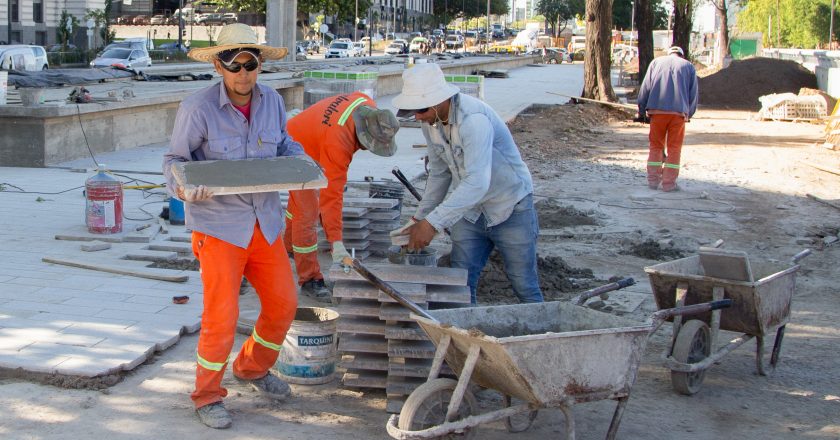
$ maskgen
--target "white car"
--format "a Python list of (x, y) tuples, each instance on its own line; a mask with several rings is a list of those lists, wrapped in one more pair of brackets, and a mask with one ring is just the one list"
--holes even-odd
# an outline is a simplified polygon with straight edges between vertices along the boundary
[(354, 56), (355, 50), (352, 42), (336, 41), (331, 43), (327, 50), (325, 54), (325, 58), (346, 58)]
[(367, 55), (367, 49), (366, 45), (362, 42), (354, 42), (353, 45), (354, 51), (353, 56), (362, 57)]
[(456, 49), (464, 47), (464, 39), (462, 35), (459, 34), (447, 35), (445, 42), (446, 49)]
[(45, 49), (41, 46), (29, 45), (4, 45), (0, 47), (0, 70), (38, 71), (43, 70), (47, 70), (49, 66)]
[(152, 61), (147, 52), (137, 49), (133, 49), (121, 47), (116, 47), (107, 50), (94, 60), (90, 62), (90, 67), (100, 67), (121, 66), (128, 69), (136, 69), (142, 67), (151, 67)]
[(405, 47), (401, 44), (397, 43), (390, 43), (384, 50), (385, 54), (392, 55), (398, 55), (403, 53), (403, 48)]

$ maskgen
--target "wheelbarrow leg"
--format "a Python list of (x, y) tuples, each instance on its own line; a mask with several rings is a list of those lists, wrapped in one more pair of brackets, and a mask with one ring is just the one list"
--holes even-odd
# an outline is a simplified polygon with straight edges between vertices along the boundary
[[(684, 307), (688, 289), (688, 284), (684, 282), (679, 282), (676, 287), (675, 300), (675, 307)], [(671, 356), (673, 353), (673, 349), (682, 324), (683, 317), (681, 315), (673, 316), (672, 339), (671, 346), (666, 356)]]
[(480, 354), (480, 349), (479, 345), (475, 344), (471, 346), (460, 375), (459, 379), (448, 406), (445, 421), (447, 422), (451, 421), (456, 414), (469, 384), (472, 373)]
[(563, 413), (565, 418), (565, 440), (575, 440), (575, 425), (574, 418), (571, 407), (571, 404), (561, 404), (559, 407)]
[(780, 351), (785, 331), (785, 325), (781, 325), (777, 330), (775, 339), (769, 363), (769, 367), (765, 367), (764, 362), (764, 338), (762, 335), (756, 336), (757, 345), (756, 350), (756, 363), (758, 375), (767, 376), (773, 373), (779, 360)]
[(442, 367), (445, 356), (451, 341), (451, 336), (447, 334), (442, 337), (438, 343), (432, 365), (430, 369), (429, 375), (427, 381), (430, 381), (438, 378)]
[(606, 438), (606, 440), (614, 440), (617, 434), (622, 416), (628, 400), (629, 400), (629, 395), (618, 399), (618, 403), (611, 422)]

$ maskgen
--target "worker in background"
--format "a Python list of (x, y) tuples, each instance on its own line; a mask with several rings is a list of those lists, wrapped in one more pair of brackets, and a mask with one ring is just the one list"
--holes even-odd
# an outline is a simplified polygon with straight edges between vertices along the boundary
[(490, 106), (478, 99), (458, 92), (459, 88), (446, 82), (439, 66), (431, 63), (418, 65), (404, 71), (402, 92), (391, 101), (401, 117), (413, 114), (416, 120), (422, 122), (422, 130), (429, 149), (429, 175), (423, 197), (413, 218), (399, 233), (409, 236), (408, 249), (422, 249), (430, 243), (436, 233), (449, 227), (452, 242), (451, 267), (467, 269), (472, 303), (476, 304), (476, 290), (480, 274), (494, 248), (498, 249), (503, 260), (506, 273), (520, 302), (543, 302), (538, 278), (536, 244), (538, 233), (538, 223), (533, 201), (532, 178), (506, 125)]
[(648, 186), (652, 189), (658, 189), (661, 183), (661, 189), (666, 192), (679, 190), (676, 180), (679, 175), (681, 152), (685, 131), (685, 125), (695, 113), (698, 105), (698, 81), (694, 66), (684, 58), (684, 50), (676, 45), (668, 49), (667, 55), (654, 59), (649, 66), (639, 91), (637, 100), (639, 112), (637, 118), (644, 120), (649, 117), (650, 123), (649, 138), (650, 146), (647, 167)]
[(260, 45), (252, 28), (242, 23), (224, 26), (218, 36), (217, 46), (191, 50), (188, 57), (213, 64), (222, 81), (183, 99), (177, 112), (169, 149), (164, 158), (163, 169), (171, 193), (185, 202), (187, 227), (192, 230), (193, 251), (200, 264), (204, 292), (200, 334), (198, 339), (195, 389), (191, 396), (199, 419), (210, 428), (228, 428), (233, 421), (221, 401), (228, 393), (221, 385), (234, 341), (238, 312), (238, 297), (243, 274), (255, 289), (262, 305), (251, 336), (244, 343), (232, 365), (233, 376), (271, 399), (284, 399), (292, 393), (289, 385), (268, 371), (274, 365), (297, 308), (297, 299), (293, 276), (281, 235), (284, 226), (283, 209), (277, 192), (271, 192), (215, 196), (202, 186), (186, 191), (174, 179), (171, 167), (176, 162), (215, 160), (259, 159), (304, 154), (303, 148), (287, 134), (284, 101), (273, 88), (256, 83), (264, 59), (282, 59), (288, 49)]
[(349, 167), (355, 153), (360, 150), (367, 150), (379, 156), (390, 157), (397, 151), (394, 138), (399, 128), (399, 123), (391, 111), (377, 109), (374, 100), (362, 93), (356, 92), (322, 99), (288, 121), (289, 134), (302, 145), (306, 153), (321, 165), (328, 180), (328, 187), (320, 190), (291, 191), (286, 215), (288, 224), (284, 238), (287, 250), (293, 253), (301, 292), (324, 302), (331, 302), (331, 295), (324, 283), (324, 279), (317, 257), (317, 242), (316, 223), (320, 220), (327, 240), (331, 246), (333, 262), (339, 262), (349, 253), (343, 243), (342, 230), (343, 195)]

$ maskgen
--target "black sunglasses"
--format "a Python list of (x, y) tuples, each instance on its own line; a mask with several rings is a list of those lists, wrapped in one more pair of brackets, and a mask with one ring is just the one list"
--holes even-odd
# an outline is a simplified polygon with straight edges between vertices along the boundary
[(232, 62), (228, 64), (221, 62), (220, 63), (224, 69), (232, 73), (238, 73), (244, 67), (246, 71), (250, 72), (253, 71), (259, 67), (259, 61), (253, 57), (252, 59), (244, 63)]
[(424, 113), (428, 111), (431, 108), (427, 107), (426, 108), (418, 109), (413, 110), (413, 111), (415, 114)]

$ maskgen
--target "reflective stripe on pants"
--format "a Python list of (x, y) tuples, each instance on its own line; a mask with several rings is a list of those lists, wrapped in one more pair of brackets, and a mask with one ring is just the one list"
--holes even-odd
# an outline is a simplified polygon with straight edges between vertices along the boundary
[(270, 246), (256, 223), (252, 239), (247, 249), (240, 248), (224, 241), (199, 232), (193, 232), (192, 239), (194, 253), (201, 265), (201, 276), (204, 287), (204, 306), (198, 343), (195, 390), (191, 396), (196, 408), (220, 401), (228, 392), (221, 384), (234, 341), (238, 312), (238, 302), (241, 281), (243, 274), (255, 289), (262, 307), (252, 335), (246, 340), (233, 364), (233, 374), (244, 379), (254, 379), (264, 376), (275, 363), (279, 353), (277, 349), (282, 343), (295, 315), (297, 307), (297, 294), (289, 261), (284, 251), (283, 239), (279, 237)]
[(310, 280), (322, 280), (323, 278), (318, 260), (317, 251), (318, 236), (315, 228), (319, 217), (319, 194), (317, 190), (302, 190), (298, 191), (290, 191), (286, 229), (284, 235), (284, 240), (287, 252), (293, 252), (299, 286)]
[[(685, 131), (685, 119), (682, 115), (666, 114), (651, 114), (651, 118), (649, 136), (650, 146), (647, 171), (649, 184), (655, 185), (661, 182), (664, 188), (673, 187), (678, 176), (681, 152)], [(663, 162), (664, 155), (667, 151), (667, 159)]]

